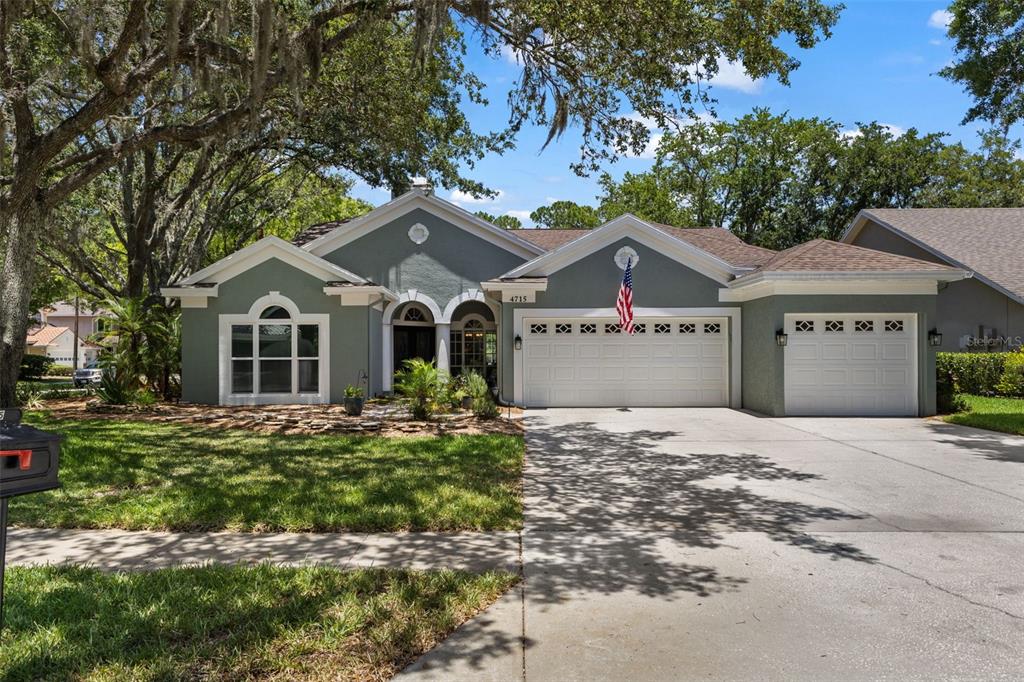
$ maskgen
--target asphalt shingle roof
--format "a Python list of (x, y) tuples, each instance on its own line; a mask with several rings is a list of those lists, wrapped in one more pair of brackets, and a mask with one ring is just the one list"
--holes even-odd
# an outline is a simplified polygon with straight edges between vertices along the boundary
[(864, 211), (865, 215), (894, 229), (927, 246), (947, 259), (975, 272), (1019, 297), (1024, 297), (1024, 208), (925, 208), (921, 209), (872, 209)]
[(948, 266), (905, 256), (898, 255), (858, 246), (821, 239), (815, 239), (777, 253), (758, 268), (757, 272), (810, 272), (833, 271), (843, 272), (930, 271), (949, 272), (957, 269)]
[(350, 221), (351, 218), (338, 221), (333, 221), (312, 225), (306, 228), (293, 238), (292, 243), (297, 246), (302, 246), (328, 233)]

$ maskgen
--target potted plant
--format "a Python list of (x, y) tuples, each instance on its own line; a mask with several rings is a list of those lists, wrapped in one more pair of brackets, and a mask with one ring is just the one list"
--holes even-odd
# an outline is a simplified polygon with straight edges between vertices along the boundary
[(344, 409), (349, 416), (360, 416), (363, 410), (364, 404), (364, 397), (363, 388), (356, 386), (350, 384), (346, 388), (344, 394)]

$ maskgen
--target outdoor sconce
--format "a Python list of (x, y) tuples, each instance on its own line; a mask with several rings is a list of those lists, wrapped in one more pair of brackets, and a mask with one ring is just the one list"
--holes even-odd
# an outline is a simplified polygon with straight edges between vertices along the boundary
[(786, 347), (788, 340), (788, 336), (783, 329), (779, 329), (776, 333), (776, 340), (777, 346), (782, 347)]
[(934, 328), (928, 332), (928, 342), (930, 347), (936, 347), (941, 346), (942, 342), (942, 334)]
[(514, 347), (517, 351), (522, 349), (522, 338), (521, 336), (517, 334), (514, 339)]

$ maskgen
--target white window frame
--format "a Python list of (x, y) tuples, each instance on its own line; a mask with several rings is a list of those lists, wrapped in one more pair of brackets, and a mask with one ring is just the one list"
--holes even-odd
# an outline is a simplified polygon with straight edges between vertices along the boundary
[[(271, 292), (254, 302), (246, 314), (219, 314), (218, 352), (219, 376), (219, 403), (223, 405), (305, 404), (330, 403), (329, 367), (330, 351), (330, 314), (302, 314), (295, 303), (278, 292)], [(288, 393), (259, 393), (258, 344), (258, 331), (255, 327), (261, 324), (285, 324), (292, 324), (292, 354), (289, 358), (292, 362), (292, 391)], [(253, 393), (231, 393), (232, 360), (231, 349), (231, 333), (233, 325), (254, 325), (253, 350)], [(298, 392), (298, 358), (297, 353), (298, 335), (297, 326), (317, 324), (319, 333), (318, 392)], [(289, 320), (260, 320), (260, 314), (271, 305), (279, 305), (289, 311)]]

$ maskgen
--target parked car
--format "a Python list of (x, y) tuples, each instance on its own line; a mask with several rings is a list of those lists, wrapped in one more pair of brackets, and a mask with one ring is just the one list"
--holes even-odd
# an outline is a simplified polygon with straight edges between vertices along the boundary
[(73, 375), (73, 382), (76, 388), (81, 388), (91, 384), (96, 385), (100, 384), (103, 374), (103, 370), (96, 361), (87, 364), (82, 368), (76, 370)]

